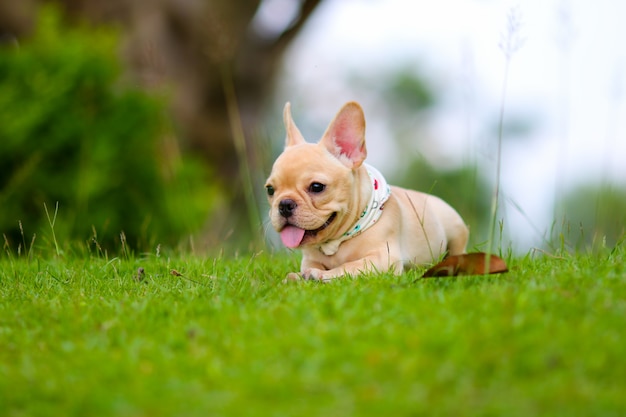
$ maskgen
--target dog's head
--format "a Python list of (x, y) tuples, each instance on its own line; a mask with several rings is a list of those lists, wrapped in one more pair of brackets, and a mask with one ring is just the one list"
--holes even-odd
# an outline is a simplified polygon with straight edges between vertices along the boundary
[(366, 157), (365, 136), (365, 119), (360, 105), (354, 102), (349, 102), (343, 106), (328, 127), (321, 140), (316, 144), (306, 142), (292, 119), (289, 102), (284, 107), (284, 121), (287, 135), (285, 149), (275, 162), (266, 184), (266, 190), (270, 205), (270, 219), (273, 226), (281, 235), (281, 239), (285, 246), (293, 248), (319, 244), (340, 237), (353, 222), (357, 215), (356, 208), (360, 202), (362, 191), (362, 173), (359, 169)]

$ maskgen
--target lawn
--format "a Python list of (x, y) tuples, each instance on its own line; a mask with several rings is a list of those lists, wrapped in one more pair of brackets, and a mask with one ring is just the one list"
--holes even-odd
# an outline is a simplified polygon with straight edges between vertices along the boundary
[(287, 252), (214, 258), (185, 255), (130, 255), (110, 259), (94, 256), (19, 256), (8, 251), (0, 256), (0, 413), (4, 416), (523, 416), (626, 416), (626, 250), (620, 248), (594, 255), (565, 255), (558, 257), (537, 252), (508, 260), (511, 272), (501, 275), (417, 280), (420, 270), (397, 277), (381, 274), (323, 284), (311, 282), (281, 283), (285, 274), (297, 268), (298, 254)]

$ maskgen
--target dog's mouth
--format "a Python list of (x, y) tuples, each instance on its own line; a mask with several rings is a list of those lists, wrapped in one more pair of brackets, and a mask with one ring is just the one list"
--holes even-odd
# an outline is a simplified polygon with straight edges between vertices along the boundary
[(284, 245), (289, 248), (295, 248), (301, 245), (304, 240), (308, 237), (315, 237), (320, 232), (328, 227), (333, 222), (337, 215), (337, 213), (333, 212), (323, 225), (316, 229), (312, 230), (306, 230), (290, 224), (286, 224), (280, 232), (281, 239)]

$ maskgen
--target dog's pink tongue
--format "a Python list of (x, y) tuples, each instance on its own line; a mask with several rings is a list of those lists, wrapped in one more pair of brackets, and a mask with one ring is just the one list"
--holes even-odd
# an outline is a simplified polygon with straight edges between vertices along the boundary
[(284, 245), (289, 248), (295, 248), (299, 246), (305, 234), (305, 230), (291, 225), (288, 225), (282, 229), (280, 233), (281, 239)]

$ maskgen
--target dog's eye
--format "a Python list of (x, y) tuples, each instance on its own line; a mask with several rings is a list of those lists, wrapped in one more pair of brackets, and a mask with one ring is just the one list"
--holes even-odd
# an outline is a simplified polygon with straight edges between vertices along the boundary
[(313, 193), (319, 193), (323, 191), (325, 191), (324, 190), (326, 186), (325, 185), (318, 182), (312, 182), (309, 187), (309, 191)]
[(267, 185), (266, 187), (266, 191), (268, 196), (273, 196), (275, 192), (274, 187), (270, 185)]

